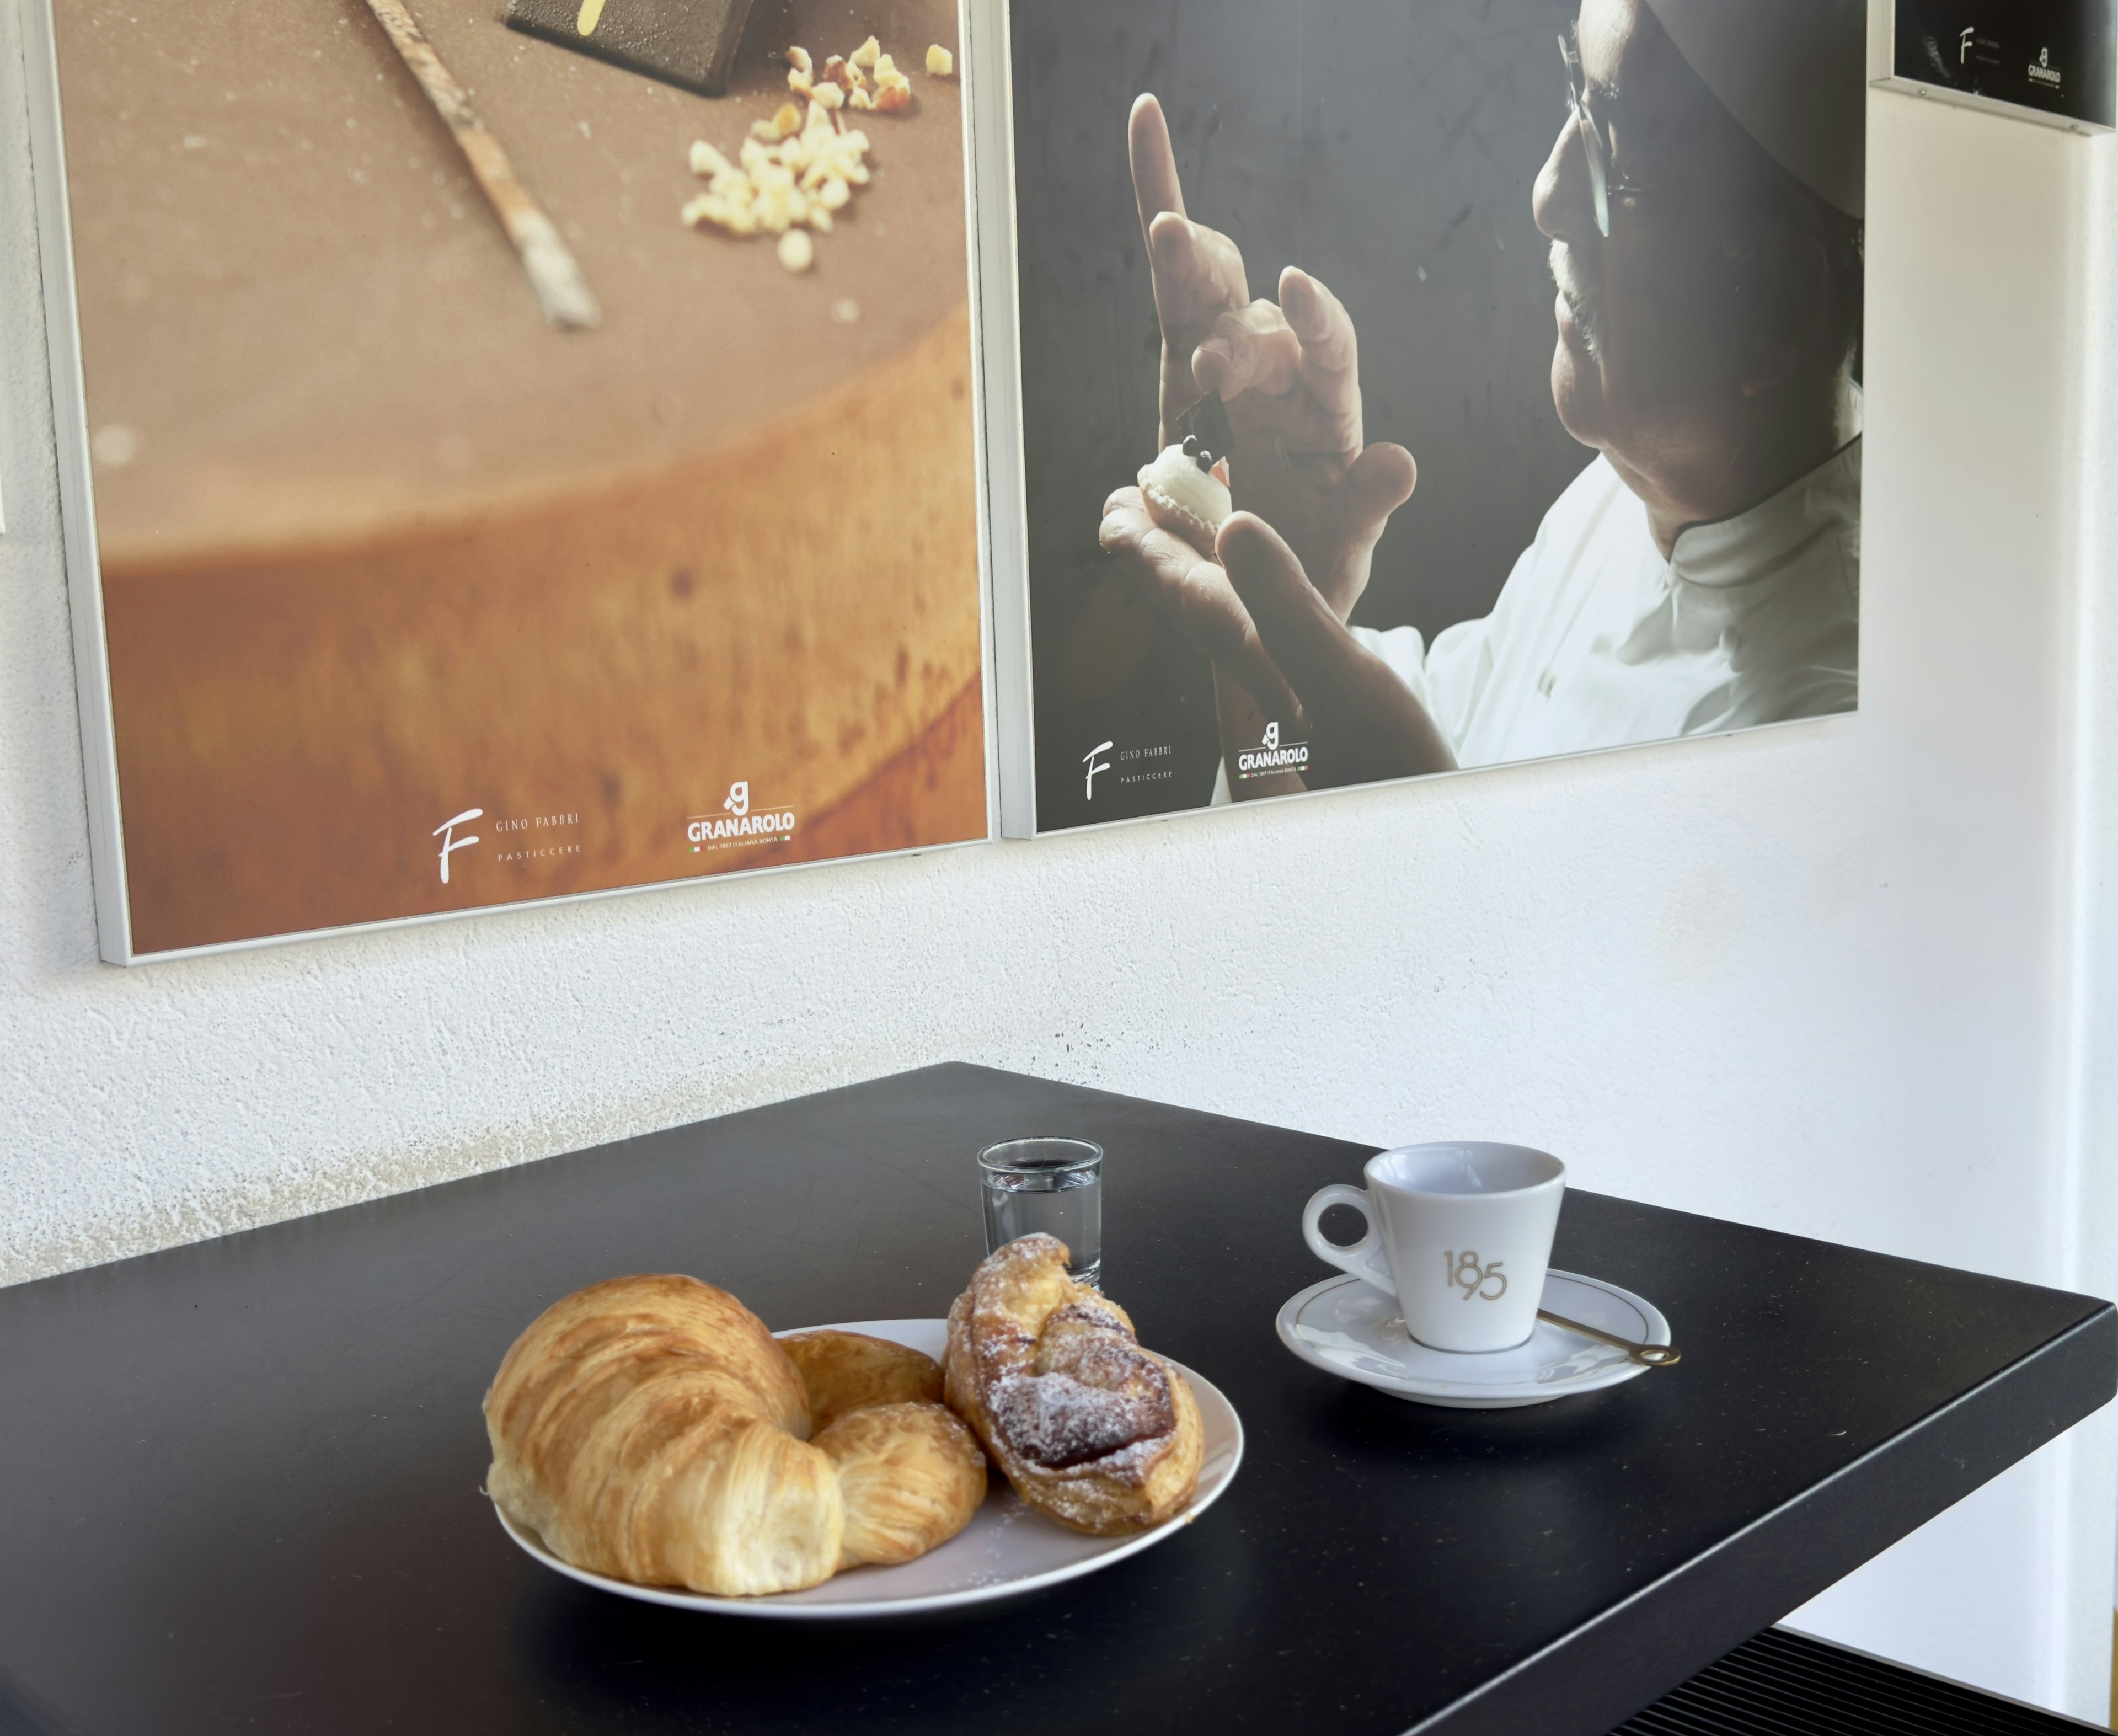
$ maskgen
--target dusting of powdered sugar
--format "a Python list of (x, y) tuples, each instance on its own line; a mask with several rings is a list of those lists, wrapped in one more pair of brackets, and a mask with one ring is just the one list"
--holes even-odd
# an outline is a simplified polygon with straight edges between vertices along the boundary
[(1063, 1470), (1096, 1461), (1098, 1473), (1123, 1477), (1129, 1455), (1144, 1463), (1172, 1432), (1175, 1419), (1165, 1373), (1135, 1348), (1121, 1342), (1093, 1345), (1075, 1360), (1071, 1371), (1007, 1374), (995, 1382), (988, 1395), (988, 1408), (1006, 1437), (1024, 1460), (1047, 1469)]
[(1106, 1456), (1138, 1441), (1144, 1433), (1154, 1432), (1143, 1405), (1122, 1396), (1084, 1385), (1067, 1374), (1010, 1375), (997, 1382), (988, 1398), (989, 1408), (1005, 1437), (1025, 1461), (1050, 1469), (1063, 1469)]
[[(1142, 1484), (1161, 1456), (1177, 1425), (1168, 1373), (1141, 1348), (1121, 1313), (1086, 1296), (1061, 1304), (1031, 1331), (974, 1280), (971, 1301), (973, 1354), (986, 1407), (997, 1434), (1023, 1460), (1047, 1470), (1106, 1476), (1122, 1483)], [(1064, 1256), (1059, 1244), (1048, 1237), (1031, 1237), (1012, 1243), (990, 1258), (980, 1277), (1010, 1266), (1033, 1267)]]

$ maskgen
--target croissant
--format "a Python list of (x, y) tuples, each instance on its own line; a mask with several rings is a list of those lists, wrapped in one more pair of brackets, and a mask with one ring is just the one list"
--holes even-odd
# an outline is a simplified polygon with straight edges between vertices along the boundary
[(899, 1345), (862, 1334), (825, 1329), (793, 1333), (776, 1340), (793, 1361), (803, 1382), (812, 1426), (821, 1430), (846, 1412), (868, 1406), (914, 1401), (940, 1405), (943, 1399), (941, 1368), (931, 1358)]
[(605, 1280), (562, 1299), (531, 1323), (506, 1354), (483, 1403), (493, 1456), (487, 1491), (501, 1509), (572, 1565), (641, 1584), (678, 1586), (716, 1595), (751, 1595), (802, 1589), (853, 1564), (909, 1561), (957, 1534), (975, 1512), (987, 1490), (985, 1458), (964, 1424), (938, 1402), (939, 1368), (920, 1353), (853, 1333), (807, 1333), (793, 1355), (733, 1295), (691, 1277), (647, 1275)]
[(1195, 1493), (1203, 1454), (1203, 1430), (1195, 1398), (1182, 1374), (1140, 1346), (1125, 1311), (1066, 1275), (1067, 1249), (1057, 1238), (1040, 1234), (1007, 1243), (982, 1262), (950, 1312), (945, 1376), (947, 1401), (967, 1420), (1026, 1504), (1074, 1529), (1101, 1535), (1151, 1527), (1182, 1511)]

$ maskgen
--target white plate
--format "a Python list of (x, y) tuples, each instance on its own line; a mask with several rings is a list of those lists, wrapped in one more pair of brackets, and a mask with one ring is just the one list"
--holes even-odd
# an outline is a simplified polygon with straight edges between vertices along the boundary
[[(1195, 1495), (1187, 1510), (1150, 1531), (1099, 1538), (1072, 1531), (1031, 1510), (997, 1476), (983, 1506), (962, 1533), (915, 1561), (892, 1567), (867, 1566), (849, 1569), (805, 1590), (751, 1598), (721, 1597), (631, 1583), (579, 1568), (553, 1555), (534, 1531), (498, 1514), (509, 1536), (535, 1560), (572, 1580), (629, 1598), (676, 1608), (760, 1618), (821, 1619), (913, 1613), (987, 1602), (1052, 1586), (1105, 1567), (1147, 1549), (1190, 1523), (1228, 1488), (1242, 1459), (1245, 1437), (1237, 1413), (1219, 1389), (1189, 1368), (1171, 1361), (1190, 1383), (1203, 1424), (1204, 1455)], [(848, 1322), (829, 1329), (862, 1333), (909, 1346), (940, 1360), (946, 1348), (946, 1320), (901, 1319)]]
[[(1517, 1408), (1609, 1387), (1650, 1371), (1621, 1351), (1540, 1321), (1528, 1341), (1512, 1349), (1486, 1354), (1452, 1353), (1432, 1349), (1410, 1338), (1395, 1299), (1348, 1274), (1320, 1281), (1288, 1299), (1276, 1317), (1279, 1338), (1298, 1358), (1330, 1373), (1417, 1402), (1454, 1409)], [(1651, 1303), (1613, 1284), (1554, 1270), (1547, 1272), (1541, 1307), (1649, 1345), (1672, 1343), (1669, 1322)]]

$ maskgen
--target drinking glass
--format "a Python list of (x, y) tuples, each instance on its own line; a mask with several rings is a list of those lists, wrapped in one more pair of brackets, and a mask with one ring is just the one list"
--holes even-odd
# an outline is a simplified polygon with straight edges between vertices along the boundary
[(987, 1146), (978, 1154), (987, 1253), (1024, 1235), (1043, 1233), (1057, 1237), (1069, 1250), (1071, 1277), (1099, 1289), (1101, 1249), (1101, 1170), (1104, 1151), (1094, 1142), (1073, 1138), (1034, 1137), (1015, 1139)]

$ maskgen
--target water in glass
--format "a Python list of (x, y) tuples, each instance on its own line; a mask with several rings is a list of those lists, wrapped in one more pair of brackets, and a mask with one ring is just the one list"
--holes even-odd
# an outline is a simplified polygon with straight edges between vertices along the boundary
[(1099, 1285), (1101, 1246), (1101, 1148), (1084, 1140), (1019, 1139), (987, 1148), (979, 1156), (987, 1252), (1023, 1236), (1043, 1232), (1059, 1238), (1070, 1250), (1070, 1275), (1094, 1287)]

